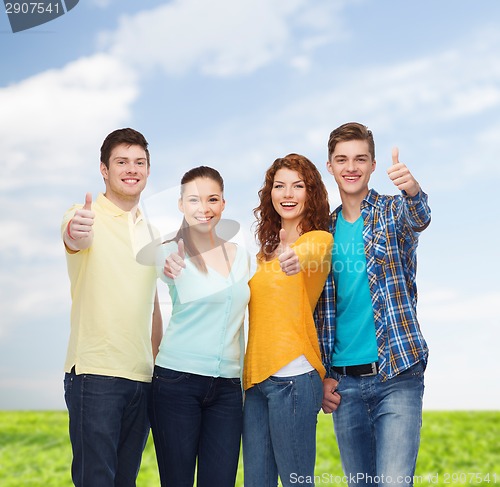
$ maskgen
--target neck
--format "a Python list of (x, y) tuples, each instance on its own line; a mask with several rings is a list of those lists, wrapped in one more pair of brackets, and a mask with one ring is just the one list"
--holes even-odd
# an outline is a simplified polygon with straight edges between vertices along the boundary
[(355, 194), (349, 194), (341, 193), (342, 209), (342, 214), (345, 220), (352, 223), (356, 221), (360, 217), (361, 213), (361, 204), (364, 199), (368, 193), (368, 188), (364, 193)]
[(299, 238), (300, 234), (300, 222), (298, 225), (296, 221), (282, 221), (281, 226), (286, 232), (286, 244), (291, 244), (295, 242)]
[(189, 232), (189, 237), (195, 246), (197, 250), (201, 253), (209, 251), (213, 249), (221, 244), (221, 240), (214, 231), (204, 234), (197, 232)]

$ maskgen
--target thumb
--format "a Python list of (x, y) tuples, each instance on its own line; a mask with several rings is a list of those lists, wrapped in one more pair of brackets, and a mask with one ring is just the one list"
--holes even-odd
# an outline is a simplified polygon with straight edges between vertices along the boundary
[(280, 253), (283, 253), (285, 250), (287, 245), (286, 242), (286, 233), (285, 229), (281, 228), (279, 232), (280, 246)]
[(84, 210), (91, 210), (92, 200), (92, 194), (90, 193), (86, 193), (85, 199), (85, 203), (83, 207)]
[(185, 257), (185, 250), (184, 243), (183, 239), (179, 239), (178, 244), (178, 254), (183, 260)]
[(399, 162), (399, 151), (398, 147), (393, 147), (392, 152), (392, 161), (393, 165), (398, 164)]

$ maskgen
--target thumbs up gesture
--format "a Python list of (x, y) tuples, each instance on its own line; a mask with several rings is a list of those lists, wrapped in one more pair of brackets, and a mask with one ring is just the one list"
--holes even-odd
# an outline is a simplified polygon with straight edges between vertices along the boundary
[(296, 253), (290, 247), (287, 243), (286, 238), (286, 231), (282, 228), (279, 233), (280, 243), (278, 249), (278, 259), (280, 263), (281, 270), (288, 276), (292, 276), (300, 272), (300, 264), (299, 259)]
[(181, 239), (179, 239), (177, 252), (172, 253), (166, 258), (163, 271), (165, 276), (174, 279), (180, 275), (182, 269), (186, 267), (185, 260), (185, 254), (184, 241)]
[(415, 196), (419, 193), (420, 189), (419, 183), (415, 179), (407, 167), (404, 163), (399, 162), (399, 149), (395, 146), (392, 151), (392, 166), (387, 171), (388, 175), (395, 185), (400, 191), (404, 191), (411, 197)]
[(87, 239), (92, 236), (92, 228), (94, 223), (95, 215), (91, 208), (92, 202), (92, 197), (91, 193), (86, 193), (84, 206), (80, 209), (76, 211), (73, 217), (69, 222), (67, 226), (66, 233), (70, 240), (75, 241)]

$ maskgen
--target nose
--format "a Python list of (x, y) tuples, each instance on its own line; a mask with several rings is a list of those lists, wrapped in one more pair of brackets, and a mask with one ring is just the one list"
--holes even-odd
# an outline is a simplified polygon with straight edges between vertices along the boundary
[(208, 213), (209, 209), (209, 208), (208, 204), (202, 201), (200, 201), (199, 206), (199, 210), (200, 212), (205, 214)]
[(291, 186), (287, 186), (286, 185), (284, 194), (285, 198), (292, 198), (293, 196), (293, 187)]
[(347, 170), (351, 172), (355, 171), (356, 167), (354, 160), (350, 159), (347, 162)]
[(137, 169), (135, 164), (133, 161), (129, 161), (127, 164), (126, 168), (126, 172), (129, 173), (136, 173), (137, 171)]

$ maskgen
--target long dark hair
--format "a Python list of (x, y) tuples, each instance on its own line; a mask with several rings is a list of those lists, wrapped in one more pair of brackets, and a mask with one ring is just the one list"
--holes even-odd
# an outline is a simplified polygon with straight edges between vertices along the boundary
[[(184, 217), (176, 236), (172, 239), (163, 243), (165, 243), (174, 241), (177, 242), (181, 239), (184, 241), (185, 251), (195, 265), (197, 269), (203, 273), (207, 273), (208, 272), (205, 261), (192, 240), (190, 236), (190, 232), (189, 225)], [(214, 180), (220, 187), (222, 193), (224, 190), (224, 182), (222, 177), (216, 169), (206, 166), (200, 166), (191, 169), (184, 174), (181, 180), (181, 198), (184, 192), (185, 185), (199, 178), (205, 178)]]

